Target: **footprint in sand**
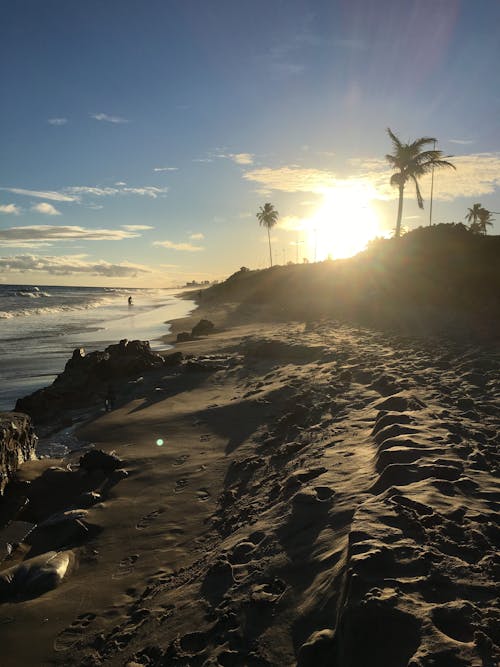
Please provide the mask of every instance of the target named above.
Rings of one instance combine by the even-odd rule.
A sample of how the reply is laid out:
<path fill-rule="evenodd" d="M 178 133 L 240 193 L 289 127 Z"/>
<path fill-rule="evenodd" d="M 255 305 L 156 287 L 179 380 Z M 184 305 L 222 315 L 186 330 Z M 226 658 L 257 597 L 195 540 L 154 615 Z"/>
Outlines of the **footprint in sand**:
<path fill-rule="evenodd" d="M 188 460 L 190 455 L 188 454 L 182 454 L 175 459 L 173 463 L 173 466 L 177 467 L 182 465 Z"/>
<path fill-rule="evenodd" d="M 205 502 L 209 500 L 211 496 L 211 495 L 208 490 L 204 488 L 200 488 L 196 493 L 198 501 L 201 502 Z"/>
<path fill-rule="evenodd" d="M 211 435 L 209 434 L 202 434 L 200 437 L 200 441 L 202 442 L 209 441 L 211 439 Z"/>
<path fill-rule="evenodd" d="M 185 478 L 181 478 L 175 482 L 174 491 L 174 493 L 180 493 L 185 489 L 188 484 L 188 480 Z"/>
<path fill-rule="evenodd" d="M 132 572 L 135 564 L 139 558 L 139 554 L 133 554 L 121 560 L 119 564 L 119 568 L 117 572 L 112 575 L 113 579 L 124 577 Z"/>
<path fill-rule="evenodd" d="M 136 528 L 140 530 L 146 528 L 160 515 L 164 512 L 164 509 L 160 508 L 153 511 L 141 518 L 137 524 L 136 523 Z"/>
<path fill-rule="evenodd" d="M 96 615 L 92 613 L 88 613 L 78 616 L 77 618 L 73 623 L 59 634 L 54 641 L 53 647 L 56 652 L 66 651 L 72 648 L 82 637 L 86 628 L 96 617 Z"/>

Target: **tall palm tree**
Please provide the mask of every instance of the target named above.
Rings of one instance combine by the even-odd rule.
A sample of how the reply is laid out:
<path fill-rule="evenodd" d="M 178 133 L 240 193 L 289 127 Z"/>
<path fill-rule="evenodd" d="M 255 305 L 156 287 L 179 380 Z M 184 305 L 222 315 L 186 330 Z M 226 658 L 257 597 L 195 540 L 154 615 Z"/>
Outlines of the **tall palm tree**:
<path fill-rule="evenodd" d="M 265 203 L 265 205 L 260 207 L 259 211 L 256 215 L 257 219 L 259 220 L 259 224 L 267 228 L 269 245 L 270 261 L 270 265 L 272 268 L 272 257 L 270 235 L 270 229 L 276 225 L 278 220 L 279 214 L 271 203 Z"/>
<path fill-rule="evenodd" d="M 423 150 L 427 145 L 436 143 L 436 138 L 428 137 L 422 137 L 411 143 L 402 143 L 398 137 L 388 128 L 386 128 L 393 145 L 394 153 L 385 156 L 390 165 L 397 170 L 391 177 L 390 181 L 392 186 L 397 186 L 399 190 L 399 200 L 395 236 L 399 237 L 401 233 L 404 189 L 406 184 L 410 179 L 414 182 L 419 209 L 423 209 L 423 198 L 421 194 L 418 181 L 419 177 L 431 172 L 433 168 L 456 168 L 453 164 L 443 159 L 443 152 L 435 149 Z"/>

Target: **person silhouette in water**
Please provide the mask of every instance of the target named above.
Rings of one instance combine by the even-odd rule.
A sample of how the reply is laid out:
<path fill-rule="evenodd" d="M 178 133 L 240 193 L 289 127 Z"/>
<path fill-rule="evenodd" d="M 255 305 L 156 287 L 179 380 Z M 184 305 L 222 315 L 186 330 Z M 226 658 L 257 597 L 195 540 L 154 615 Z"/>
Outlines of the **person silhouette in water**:
<path fill-rule="evenodd" d="M 129 296 L 128 299 L 128 305 L 131 306 L 133 305 L 132 296 Z"/>

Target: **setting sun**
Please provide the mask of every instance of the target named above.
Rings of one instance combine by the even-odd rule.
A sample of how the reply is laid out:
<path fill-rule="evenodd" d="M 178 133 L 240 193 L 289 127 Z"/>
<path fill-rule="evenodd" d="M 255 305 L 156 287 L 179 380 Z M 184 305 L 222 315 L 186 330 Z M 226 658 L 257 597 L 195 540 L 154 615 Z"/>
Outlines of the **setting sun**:
<path fill-rule="evenodd" d="M 350 257 L 364 249 L 369 241 L 378 235 L 382 235 L 377 214 L 372 205 L 373 193 L 367 182 L 353 182 L 344 183 L 324 191 L 324 201 L 307 223 L 307 242 L 309 246 L 310 254 L 315 260 L 320 261 L 330 257 L 334 259 Z"/>

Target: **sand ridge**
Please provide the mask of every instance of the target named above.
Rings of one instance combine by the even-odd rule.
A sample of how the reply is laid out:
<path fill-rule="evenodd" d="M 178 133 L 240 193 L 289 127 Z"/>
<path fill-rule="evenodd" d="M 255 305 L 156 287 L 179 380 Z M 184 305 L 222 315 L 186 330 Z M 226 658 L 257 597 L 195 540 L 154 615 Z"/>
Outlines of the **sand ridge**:
<path fill-rule="evenodd" d="M 269 323 L 236 327 L 178 347 L 185 353 L 196 355 L 190 368 L 152 373 L 135 386 L 115 412 L 103 415 L 81 429 L 78 436 L 121 457 L 129 476 L 114 487 L 106 500 L 91 509 L 91 520 L 102 529 L 79 553 L 80 567 L 59 588 L 33 601 L 1 606 L 8 631 L 7 654 L 17 657 L 10 664 L 153 665 L 323 665 L 399 667 L 495 665 L 499 658 L 498 559 L 498 422 L 499 356 L 495 351 L 457 342 L 404 338 L 328 322 L 305 326 L 301 323 Z M 36 651 L 21 641 L 27 630 L 39 643 Z"/>

